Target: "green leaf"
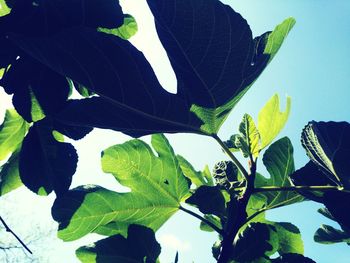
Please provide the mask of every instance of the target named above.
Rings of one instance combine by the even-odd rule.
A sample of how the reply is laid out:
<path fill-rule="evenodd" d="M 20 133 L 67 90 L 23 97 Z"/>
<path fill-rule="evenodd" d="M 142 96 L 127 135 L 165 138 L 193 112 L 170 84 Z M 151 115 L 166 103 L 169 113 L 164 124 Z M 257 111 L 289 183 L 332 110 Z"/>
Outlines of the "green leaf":
<path fill-rule="evenodd" d="M 306 151 L 308 156 L 318 167 L 323 172 L 323 176 L 325 176 L 336 184 L 350 188 L 350 171 L 348 165 L 348 156 L 350 153 L 350 124 L 346 122 L 318 122 L 312 121 L 303 129 L 301 141 Z"/>
<path fill-rule="evenodd" d="M 245 114 L 242 121 L 239 126 L 239 131 L 241 135 L 237 137 L 238 141 L 238 145 L 236 141 L 236 146 L 241 149 L 242 152 L 245 157 L 252 155 L 253 157 L 257 157 L 259 153 L 259 142 L 260 136 L 253 119 L 250 115 L 246 114 Z"/>
<path fill-rule="evenodd" d="M 116 235 L 99 241 L 89 246 L 80 247 L 76 252 L 77 256 L 82 263 L 97 263 L 101 262 L 106 263 L 139 263 L 143 262 L 148 263 L 155 263 L 161 251 L 161 248 L 158 242 L 156 241 L 154 232 L 150 229 L 139 225 L 129 225 L 127 239 L 121 235 Z"/>
<path fill-rule="evenodd" d="M 319 243 L 326 244 L 332 244 L 341 242 L 345 242 L 349 244 L 350 244 L 350 233 L 347 233 L 343 231 L 334 228 L 334 227 L 327 225 L 322 225 L 316 232 L 314 236 L 314 241 Z"/>
<path fill-rule="evenodd" d="M 303 242 L 300 231 L 296 226 L 290 223 L 282 222 L 275 222 L 267 221 L 265 222 L 275 227 L 276 232 L 277 230 L 278 238 L 278 253 L 281 255 L 289 253 L 304 254 L 304 249 Z"/>
<path fill-rule="evenodd" d="M 135 18 L 130 15 L 126 14 L 125 16 L 124 14 L 124 23 L 120 27 L 112 29 L 104 28 L 100 28 L 96 29 L 100 32 L 103 32 L 108 34 L 112 34 L 126 40 L 130 38 L 134 35 L 135 35 L 138 29 L 138 27 Z"/>
<path fill-rule="evenodd" d="M 194 168 L 185 158 L 180 155 L 178 155 L 176 156 L 180 166 L 183 173 L 187 178 L 191 180 L 191 181 L 197 188 L 201 186 L 202 185 L 207 185 L 212 186 L 213 182 L 209 171 L 209 177 L 206 170 L 202 171 L 204 172 L 196 171 Z M 208 169 L 207 166 L 206 169 Z"/>
<path fill-rule="evenodd" d="M 36 122 L 41 120 L 45 118 L 45 114 L 40 104 L 32 90 L 30 88 L 31 109 L 30 113 L 31 115 L 31 120 L 34 122 Z"/>
<path fill-rule="evenodd" d="M 292 185 L 289 179 L 289 175 L 294 172 L 295 166 L 294 168 L 293 148 L 289 138 L 285 137 L 272 144 L 266 151 L 263 157 L 263 162 L 267 169 L 270 175 L 270 178 L 266 178 L 258 174 L 256 178 L 255 185 L 257 187 L 271 186 L 282 187 L 287 187 Z M 292 204 L 305 200 L 300 194 L 292 191 L 267 191 L 256 194 L 258 195 L 266 197 L 266 208 L 269 209 Z"/>
<path fill-rule="evenodd" d="M 260 150 L 263 149 L 270 144 L 273 140 L 280 132 L 283 128 L 288 119 L 290 111 L 291 105 L 291 98 L 287 96 L 287 102 L 285 111 L 283 112 L 280 111 L 280 107 L 279 98 L 276 93 L 264 106 L 259 113 L 258 118 L 258 128 L 261 138 L 261 143 Z"/>
<path fill-rule="evenodd" d="M 75 240 L 91 232 L 98 232 L 103 229 L 103 234 L 108 235 L 120 233 L 125 235 L 129 224 L 140 224 L 156 230 L 178 210 L 181 202 L 189 196 L 189 187 L 187 179 L 183 175 L 179 164 L 171 146 L 163 135 L 158 134 L 152 136 L 152 145 L 158 156 L 154 154 L 151 148 L 141 140 L 132 140 L 122 144 L 113 146 L 102 152 L 102 167 L 104 172 L 113 174 L 117 181 L 123 185 L 130 188 L 132 192 L 119 193 L 99 187 L 82 187 L 74 189 L 55 201 L 52 212 L 54 219 L 59 222 L 60 228 L 58 235 L 63 240 Z M 107 226 L 111 228 L 109 232 L 103 227 Z"/>
<path fill-rule="evenodd" d="M 23 185 L 19 175 L 18 164 L 19 155 L 19 151 L 15 151 L 6 163 L 1 167 L 0 174 L 0 196 L 4 195 L 14 190 Z"/>
<path fill-rule="evenodd" d="M 221 192 L 220 188 L 216 186 L 207 186 L 203 185 L 196 189 L 195 191 L 186 201 L 186 203 L 196 206 L 203 214 L 211 214 L 219 216 L 221 219 L 226 213 L 225 198 Z"/>
<path fill-rule="evenodd" d="M 267 224 L 259 223 L 251 223 L 237 236 L 234 242 L 235 249 L 235 253 L 232 257 L 232 259 L 238 262 L 250 262 L 261 257 L 273 255 L 277 251 L 278 247 L 278 235 L 274 227 Z"/>
<path fill-rule="evenodd" d="M 6 3 L 6 0 L 0 0 L 0 17 L 4 16 L 10 13 L 11 11 L 11 10 Z"/>
<path fill-rule="evenodd" d="M 211 215 L 204 215 L 204 218 L 216 226 L 220 229 L 222 229 L 222 225 L 219 218 L 215 216 Z M 216 231 L 214 229 L 207 224 L 205 222 L 201 221 L 200 225 L 200 229 L 203 231 L 210 232 Z"/>
<path fill-rule="evenodd" d="M 253 62 L 254 66 L 259 65 L 262 69 L 253 73 L 251 77 L 255 80 L 266 66 L 266 65 L 270 63 L 278 51 L 289 32 L 295 24 L 295 18 L 288 18 L 275 28 L 273 32 L 268 32 L 261 36 L 255 39 L 255 56 L 257 61 Z M 203 132 L 210 134 L 216 134 L 228 116 L 231 111 L 250 88 L 254 82 L 246 85 L 241 86 L 231 99 L 231 100 L 224 104 L 214 108 L 207 108 L 194 105 L 191 107 L 191 111 L 195 113 L 203 122 L 200 128 Z M 260 132 L 259 126 L 258 129 Z"/>
<path fill-rule="evenodd" d="M 77 154 L 73 146 L 68 143 L 62 143 L 58 141 L 53 137 L 52 126 L 49 120 L 45 119 L 35 123 L 30 129 L 22 144 L 19 161 L 19 169 L 22 182 L 32 191 L 40 195 L 46 195 L 54 190 L 57 195 L 63 194 L 68 190 L 71 183 L 72 177 L 76 169 L 78 158 Z"/>
<path fill-rule="evenodd" d="M 22 142 L 25 135 L 29 128 L 29 124 L 25 122 L 21 116 L 13 109 L 9 110 L 6 110 L 5 117 L 4 121 L 0 127 L 0 160 L 4 160 L 9 154 L 15 151 Z"/>

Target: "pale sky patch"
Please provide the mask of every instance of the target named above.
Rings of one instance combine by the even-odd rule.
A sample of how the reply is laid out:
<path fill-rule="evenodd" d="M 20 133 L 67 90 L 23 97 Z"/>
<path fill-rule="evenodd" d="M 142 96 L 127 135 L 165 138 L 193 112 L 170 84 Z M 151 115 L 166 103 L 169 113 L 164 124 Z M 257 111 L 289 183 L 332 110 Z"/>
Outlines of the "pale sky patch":
<path fill-rule="evenodd" d="M 179 252 L 186 252 L 190 250 L 192 246 L 191 246 L 190 242 L 181 240 L 174 235 L 172 234 L 164 234 L 158 237 L 158 241 L 161 243 L 163 248 L 167 248 L 175 250 Z"/>

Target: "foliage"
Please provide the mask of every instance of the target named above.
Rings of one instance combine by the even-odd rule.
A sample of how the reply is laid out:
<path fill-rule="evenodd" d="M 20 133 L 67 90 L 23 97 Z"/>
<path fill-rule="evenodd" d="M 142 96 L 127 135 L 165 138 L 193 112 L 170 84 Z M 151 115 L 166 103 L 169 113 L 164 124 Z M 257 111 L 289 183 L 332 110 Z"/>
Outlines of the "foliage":
<path fill-rule="evenodd" d="M 288 18 L 270 32 L 254 37 L 246 20 L 231 8 L 217 0 L 147 0 L 154 17 L 158 35 L 167 54 L 177 79 L 177 94 L 172 94 L 163 89 L 146 58 L 127 40 L 137 32 L 137 24 L 132 16 L 123 13 L 118 1 L 77 0 L 65 5 L 61 0 L 35 1 L 18 0 L 1 2 L 0 44 L 6 52 L 0 52 L 0 63 L 3 73 L 0 83 L 8 94 L 12 94 L 14 110 L 7 111 L 0 133 L 0 160 L 10 157 L 2 167 L 0 174 L 0 193 L 5 194 L 23 184 L 38 195 L 47 195 L 54 191 L 56 199 L 52 208 L 52 216 L 59 223 L 58 236 L 65 241 L 75 240 L 91 233 L 97 233 L 108 237 L 91 245 L 77 249 L 77 257 L 83 262 L 159 262 L 160 247 L 154 234 L 169 218 L 179 210 L 198 218 L 204 231 L 216 231 L 219 236 L 211 251 L 218 263 L 235 262 L 314 262 L 305 256 L 300 232 L 296 226 L 286 222 L 272 222 L 265 219 L 265 211 L 310 199 L 325 204 L 323 214 L 339 223 L 341 230 L 325 225 L 316 232 L 315 240 L 322 243 L 349 242 L 350 227 L 348 214 L 350 185 L 347 160 L 350 149 L 350 124 L 345 122 L 310 122 L 302 131 L 302 143 L 311 162 L 295 172 L 292 143 L 286 136 L 273 142 L 284 127 L 290 113 L 291 101 L 288 96 L 285 111 L 280 110 L 279 98 L 276 93 L 259 112 L 257 125 L 249 114 L 244 115 L 237 132 L 224 142 L 218 136 L 219 129 L 236 105 L 275 56 L 296 20 Z M 112 174 L 118 183 L 129 188 L 130 192 L 116 192 L 92 184 L 69 189 L 76 167 L 78 157 L 72 144 L 63 141 L 65 136 L 78 141 L 94 128 L 112 129 L 134 137 L 152 134 L 151 146 L 139 139 L 112 146 L 102 152 L 101 161 L 103 171 Z M 198 172 L 184 157 L 175 154 L 166 137 L 160 133 L 195 133 L 214 138 L 230 159 L 218 162 L 212 176 L 207 168 Z M 260 155 L 269 175 L 265 177 L 257 171 Z M 234 154 L 241 151 L 248 164 L 246 169 Z M 81 99 L 70 99 L 73 88 L 81 95 Z M 194 212 L 197 207 L 201 214 Z"/>

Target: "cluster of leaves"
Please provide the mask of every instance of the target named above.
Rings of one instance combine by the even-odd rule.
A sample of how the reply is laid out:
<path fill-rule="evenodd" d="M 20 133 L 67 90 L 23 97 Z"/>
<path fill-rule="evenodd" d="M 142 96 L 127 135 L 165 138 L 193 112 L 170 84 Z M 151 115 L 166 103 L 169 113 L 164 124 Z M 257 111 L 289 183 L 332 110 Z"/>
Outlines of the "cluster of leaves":
<path fill-rule="evenodd" d="M 123 13 L 118 0 L 75 0 L 68 3 L 58 0 L 9 0 L 1 3 L 0 32 L 0 67 L 3 75 L 0 82 L 5 91 L 13 96 L 14 110 L 8 110 L 0 130 L 0 160 L 8 159 L 0 171 L 0 193 L 4 194 L 23 184 L 37 194 L 47 195 L 54 191 L 57 197 L 52 209 L 52 216 L 59 224 L 58 236 L 65 241 L 76 240 L 90 233 L 97 233 L 108 237 L 90 246 L 78 248 L 77 255 L 82 262 L 157 262 L 161 248 L 153 235 L 178 209 L 201 218 L 201 230 L 219 232 L 219 241 L 213 245 L 213 256 L 220 262 L 314 262 L 303 256 L 303 246 L 299 230 L 291 223 L 267 221 L 264 216 L 264 211 L 309 199 L 324 203 L 326 207 L 320 213 L 340 223 L 341 231 L 325 225 L 316 232 L 315 241 L 329 243 L 350 240 L 350 220 L 344 212 L 348 205 L 338 201 L 348 198 L 349 180 L 347 176 L 346 155 L 350 150 L 349 123 L 310 122 L 302 132 L 302 142 L 311 160 L 305 167 L 295 171 L 293 159 L 293 148 L 288 138 L 283 138 L 271 144 L 286 123 L 290 109 L 290 98 L 284 112 L 280 112 L 278 95 L 273 96 L 259 114 L 257 126 L 248 114 L 244 115 L 238 133 L 223 143 L 216 134 L 232 110 L 276 54 L 295 22 L 293 18 L 286 19 L 272 31 L 254 38 L 247 22 L 230 7 L 217 0 L 147 0 L 155 21 L 158 35 L 167 53 L 177 79 L 177 94 L 169 93 L 160 85 L 148 61 L 128 40 L 138 30 L 134 17 Z M 130 192 L 121 193 L 90 185 L 68 190 L 79 159 L 72 144 L 64 142 L 64 136 L 78 141 L 96 127 L 115 130 L 135 137 L 152 134 L 152 148 L 141 140 L 136 139 L 106 149 L 102 154 L 102 170 L 112 174 L 119 183 L 130 188 Z M 175 153 L 162 132 L 189 132 L 214 137 L 232 160 L 219 163 L 213 175 L 206 169 L 202 172 L 196 171 L 186 159 Z M 265 177 L 256 172 L 258 157 L 263 153 L 262 160 L 271 176 Z M 249 161 L 248 172 L 233 156 L 234 151 L 240 151 Z M 182 206 L 183 202 L 198 208 L 203 217 Z M 83 99 L 70 99 L 73 88 L 81 95 Z"/>

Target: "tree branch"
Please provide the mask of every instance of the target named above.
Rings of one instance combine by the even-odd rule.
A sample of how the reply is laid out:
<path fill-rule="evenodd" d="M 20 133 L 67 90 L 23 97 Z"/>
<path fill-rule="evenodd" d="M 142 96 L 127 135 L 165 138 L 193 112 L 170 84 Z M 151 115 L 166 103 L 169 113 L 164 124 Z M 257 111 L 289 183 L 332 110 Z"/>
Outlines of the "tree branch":
<path fill-rule="evenodd" d="M 225 234 L 224 233 L 223 230 L 219 228 L 211 222 L 206 219 L 203 217 L 190 210 L 187 209 L 181 206 L 180 205 L 179 209 L 193 216 L 202 221 L 208 225 L 218 233 L 221 235 Z"/>
<path fill-rule="evenodd" d="M 32 254 L 32 252 L 25 244 L 12 230 L 6 223 L 2 217 L 0 215 L 0 220 L 1 222 L 4 226 L 6 231 L 12 234 L 17 240 L 25 249 L 26 250 L 31 254 Z"/>

